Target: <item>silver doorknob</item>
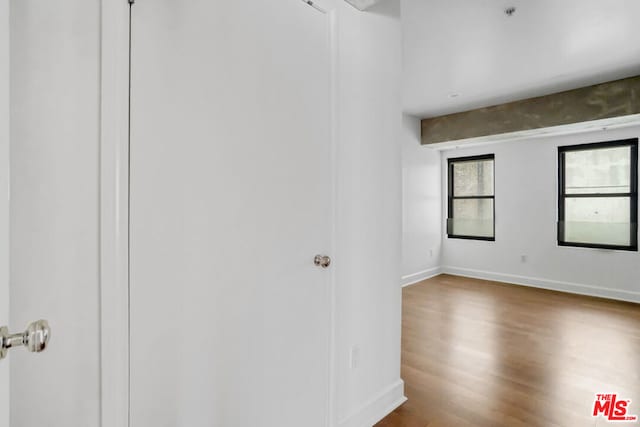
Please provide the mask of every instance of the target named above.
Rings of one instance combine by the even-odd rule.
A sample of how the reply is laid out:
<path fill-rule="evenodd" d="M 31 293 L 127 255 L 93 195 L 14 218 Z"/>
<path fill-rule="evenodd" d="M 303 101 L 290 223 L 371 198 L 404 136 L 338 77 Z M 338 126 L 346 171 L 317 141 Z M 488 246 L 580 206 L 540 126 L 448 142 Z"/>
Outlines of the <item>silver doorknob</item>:
<path fill-rule="evenodd" d="M 314 263 L 315 265 L 323 268 L 327 268 L 329 267 L 331 263 L 331 259 L 329 256 L 323 255 L 316 255 L 314 259 Z"/>
<path fill-rule="evenodd" d="M 30 324 L 24 332 L 10 335 L 7 327 L 0 327 L 0 360 L 6 357 L 8 350 L 14 347 L 23 346 L 30 352 L 41 352 L 46 349 L 51 335 L 51 330 L 46 320 L 39 320 Z"/>

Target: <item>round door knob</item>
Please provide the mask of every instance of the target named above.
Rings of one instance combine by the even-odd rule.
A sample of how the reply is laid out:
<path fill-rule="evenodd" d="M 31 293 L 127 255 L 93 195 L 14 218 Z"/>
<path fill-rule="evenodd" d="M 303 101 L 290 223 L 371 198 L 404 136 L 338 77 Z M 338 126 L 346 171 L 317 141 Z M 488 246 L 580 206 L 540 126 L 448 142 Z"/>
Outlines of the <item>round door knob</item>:
<path fill-rule="evenodd" d="M 24 339 L 23 337 L 24 345 L 29 352 L 43 352 L 46 348 L 50 337 L 51 331 L 48 322 L 45 320 L 38 320 L 29 325 L 24 333 Z"/>
<path fill-rule="evenodd" d="M 5 358 L 7 355 L 9 347 L 7 345 L 5 341 L 6 341 L 9 334 L 8 328 L 5 326 L 1 327 L 0 328 L 0 360 Z"/>
<path fill-rule="evenodd" d="M 0 359 L 6 357 L 8 350 L 12 348 L 23 346 L 30 352 L 41 352 L 46 349 L 51 335 L 51 330 L 46 320 L 39 320 L 30 324 L 24 332 L 13 334 L 9 334 L 7 327 L 0 327 Z"/>
<path fill-rule="evenodd" d="M 323 268 L 327 268 L 329 267 L 331 263 L 331 259 L 329 256 L 323 255 L 316 255 L 314 259 L 314 263 L 315 265 Z"/>

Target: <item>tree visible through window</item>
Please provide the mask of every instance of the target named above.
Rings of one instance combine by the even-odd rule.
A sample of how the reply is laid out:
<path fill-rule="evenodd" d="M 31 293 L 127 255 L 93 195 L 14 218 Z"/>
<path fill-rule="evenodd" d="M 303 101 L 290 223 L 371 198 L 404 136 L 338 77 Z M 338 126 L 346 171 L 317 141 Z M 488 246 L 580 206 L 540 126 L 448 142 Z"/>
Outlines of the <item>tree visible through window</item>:
<path fill-rule="evenodd" d="M 447 231 L 448 237 L 487 240 L 494 240 L 494 154 L 488 155 L 449 159 L 448 166 L 449 177 L 448 188 L 448 214 Z"/>
<path fill-rule="evenodd" d="M 559 147 L 559 204 L 558 241 L 559 245 L 632 250 L 637 250 L 637 181 L 638 139 L 572 146 Z"/>

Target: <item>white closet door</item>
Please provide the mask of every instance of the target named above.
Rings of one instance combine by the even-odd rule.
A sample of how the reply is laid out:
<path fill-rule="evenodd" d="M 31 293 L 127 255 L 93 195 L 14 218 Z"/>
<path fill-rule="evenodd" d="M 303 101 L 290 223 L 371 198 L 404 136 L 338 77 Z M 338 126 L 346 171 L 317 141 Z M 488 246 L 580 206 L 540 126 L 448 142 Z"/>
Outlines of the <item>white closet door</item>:
<path fill-rule="evenodd" d="M 9 88 L 9 5 L 8 0 L 0 0 L 0 327 L 9 323 L 9 211 L 8 183 L 9 171 L 9 109 L 10 105 Z M 9 396 L 9 360 L 0 361 L 0 426 L 8 426 L 10 405 Z"/>
<path fill-rule="evenodd" d="M 138 0 L 132 7 L 131 142 L 130 162 L 131 427 L 318 427 L 327 425 L 331 269 L 314 266 L 314 255 L 331 253 L 332 208 L 331 137 L 331 62 L 328 15 L 299 0 L 189 0 Z"/>
<path fill-rule="evenodd" d="M 10 363 L 10 409 L 0 408 L 0 427 L 46 427 L 98 427 L 100 423 L 100 350 L 99 215 L 100 25 L 100 0 L 57 0 L 53 2 L 34 0 L 0 1 L 0 44 L 0 85 L 0 186 L 0 326 L 6 326 L 9 334 L 21 333 L 34 321 L 45 318 L 51 327 L 50 341 L 42 353 L 30 352 L 16 341 L 0 365 L 0 396 L 6 389 L 6 371 Z M 7 278 L 10 290 L 10 316 L 6 316 L 6 293 L 3 286 Z M 7 83 L 10 87 L 9 115 L 4 94 Z M 1 53 L 7 46 L 4 38 L 10 30 L 9 52 Z M 7 176 L 10 181 L 10 207 L 7 198 Z M 3 15 L 10 2 L 10 16 Z M 10 81 L 4 75 L 10 67 Z"/>

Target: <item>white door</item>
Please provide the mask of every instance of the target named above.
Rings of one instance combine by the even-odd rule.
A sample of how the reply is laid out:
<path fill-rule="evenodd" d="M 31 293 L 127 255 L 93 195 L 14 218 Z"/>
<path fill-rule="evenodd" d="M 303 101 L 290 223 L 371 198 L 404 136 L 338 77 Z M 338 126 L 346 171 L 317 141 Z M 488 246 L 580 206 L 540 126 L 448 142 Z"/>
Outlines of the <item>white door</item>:
<path fill-rule="evenodd" d="M 299 0 L 191 0 L 138 0 L 132 7 L 130 182 L 130 286 L 131 426 L 282 427 L 318 427 L 327 425 L 329 378 L 330 283 L 331 269 L 314 265 L 314 255 L 330 255 L 332 226 L 331 64 L 329 15 Z"/>
<path fill-rule="evenodd" d="M 99 95 L 100 0 L 58 0 L 51 2 L 36 0 L 0 0 L 0 327 L 6 327 L 7 335 L 22 333 L 32 321 L 47 319 L 52 330 L 46 351 L 35 353 L 27 351 L 20 336 L 10 340 L 11 348 L 0 362 L 0 427 L 46 427 L 98 427 L 100 422 L 99 244 Z"/>
<path fill-rule="evenodd" d="M 9 276 L 8 261 L 9 235 L 8 230 L 9 222 L 8 218 L 9 214 L 8 180 L 9 172 L 9 29 L 9 7 L 8 0 L 0 0 L 0 327 L 9 323 Z M 9 426 L 9 361 L 0 362 L 0 426 Z"/>

